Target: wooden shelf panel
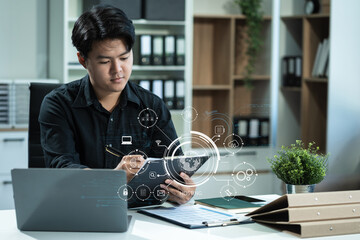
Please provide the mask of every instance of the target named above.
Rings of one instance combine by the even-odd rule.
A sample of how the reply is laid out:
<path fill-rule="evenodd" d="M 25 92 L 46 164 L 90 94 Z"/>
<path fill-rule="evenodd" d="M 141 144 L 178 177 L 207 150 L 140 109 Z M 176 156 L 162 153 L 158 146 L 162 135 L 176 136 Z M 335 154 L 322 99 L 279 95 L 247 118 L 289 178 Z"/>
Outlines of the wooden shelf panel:
<path fill-rule="evenodd" d="M 324 83 L 328 83 L 328 78 L 327 78 L 311 77 L 309 78 L 304 78 L 304 81 L 307 82 L 311 82 Z"/>
<path fill-rule="evenodd" d="M 270 114 L 270 81 L 257 81 L 253 83 L 255 89 L 250 90 L 245 87 L 244 83 L 239 81 L 234 84 L 234 110 L 233 115 L 236 116 L 240 115 L 241 116 L 247 116 L 268 117 Z"/>
<path fill-rule="evenodd" d="M 297 92 L 301 92 L 301 87 L 281 87 L 282 92 L 283 91 L 287 91 L 291 92 L 292 91 Z"/>
<path fill-rule="evenodd" d="M 258 81 L 269 81 L 270 79 L 270 75 L 253 75 L 252 77 L 251 75 L 251 80 Z M 242 81 L 244 80 L 244 76 L 242 75 L 234 75 L 233 78 L 235 81 Z"/>
<path fill-rule="evenodd" d="M 246 66 L 248 61 L 248 58 L 246 54 L 248 44 L 246 42 L 248 37 L 246 33 L 247 26 L 246 25 L 246 21 L 239 19 L 235 20 L 235 44 L 234 75 L 244 75 Z M 254 75 L 270 75 L 271 51 L 271 21 L 264 21 L 263 26 L 261 32 L 261 38 L 263 42 L 262 48 L 256 58 Z"/>
<path fill-rule="evenodd" d="M 230 84 L 230 59 L 229 57 L 231 53 L 230 44 L 231 40 L 231 23 L 230 19 L 216 18 L 217 19 L 199 18 L 194 18 L 194 36 L 193 59 L 193 81 L 194 85 L 205 85 Z"/>
<path fill-rule="evenodd" d="M 196 14 L 195 13 L 194 18 L 199 18 L 216 19 L 241 19 L 246 20 L 246 19 L 245 15 L 239 15 L 225 14 L 221 15 L 211 14 Z M 273 18 L 272 17 L 267 15 L 263 17 L 264 22 L 265 21 L 269 21 Z"/>
<path fill-rule="evenodd" d="M 302 93 L 302 98 L 301 119 L 302 129 L 301 133 L 302 135 L 302 139 L 306 145 L 310 142 L 314 141 L 320 148 L 320 150 L 325 151 L 326 147 L 326 138 L 327 116 L 327 101 L 328 89 L 327 84 L 319 84 L 315 82 L 308 82 L 308 84 L 303 84 Z"/>
<path fill-rule="evenodd" d="M 231 119 L 229 115 L 230 111 L 230 91 L 225 90 L 221 91 L 216 91 L 208 90 L 206 91 L 193 91 L 193 106 L 198 113 L 198 117 L 192 124 L 192 130 L 201 132 L 205 134 L 210 137 L 215 136 L 214 130 L 215 126 L 220 125 L 226 125 L 226 132 L 232 132 L 232 126 L 228 126 Z M 224 117 L 217 117 L 222 116 Z"/>
<path fill-rule="evenodd" d="M 229 85 L 194 85 L 193 88 L 193 90 L 230 90 L 231 88 L 231 86 Z"/>

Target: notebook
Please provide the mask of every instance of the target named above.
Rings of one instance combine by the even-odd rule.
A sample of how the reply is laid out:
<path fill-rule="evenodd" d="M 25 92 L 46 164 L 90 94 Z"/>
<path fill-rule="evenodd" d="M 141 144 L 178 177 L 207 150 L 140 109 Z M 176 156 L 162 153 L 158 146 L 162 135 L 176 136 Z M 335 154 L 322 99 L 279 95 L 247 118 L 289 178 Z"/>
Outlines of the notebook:
<path fill-rule="evenodd" d="M 33 168 L 29 169 L 14 169 L 11 171 L 15 204 L 16 216 L 18 229 L 26 231 L 74 231 L 109 232 L 122 232 L 127 231 L 129 221 L 127 213 L 127 202 L 121 199 L 119 195 L 118 190 L 121 186 L 126 184 L 126 174 L 123 170 L 118 171 L 101 169 L 97 170 L 69 169 L 40 169 Z"/>

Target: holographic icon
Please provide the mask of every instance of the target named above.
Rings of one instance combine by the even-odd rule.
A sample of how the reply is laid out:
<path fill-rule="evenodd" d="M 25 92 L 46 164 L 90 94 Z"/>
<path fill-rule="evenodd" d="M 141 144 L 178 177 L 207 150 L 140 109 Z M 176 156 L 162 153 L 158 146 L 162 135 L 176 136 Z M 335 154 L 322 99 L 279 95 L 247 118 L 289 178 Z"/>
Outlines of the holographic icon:
<path fill-rule="evenodd" d="M 240 186 L 244 188 L 246 188 L 250 186 L 255 182 L 258 175 L 254 166 L 249 163 L 245 162 L 238 164 L 234 169 L 232 175 L 233 178 L 235 183 Z"/>
<path fill-rule="evenodd" d="M 194 108 L 190 106 L 189 106 L 185 108 L 184 108 L 181 114 L 183 119 L 187 122 L 191 122 L 195 121 L 198 116 L 198 113 L 195 108 Z"/>
<path fill-rule="evenodd" d="M 139 123 L 142 127 L 149 128 L 154 127 L 158 120 L 158 117 L 155 111 L 149 108 L 145 108 L 147 109 L 143 109 L 139 114 L 137 118 Z"/>
<path fill-rule="evenodd" d="M 120 144 L 125 145 L 132 145 L 132 136 L 122 136 L 122 143 Z"/>
<path fill-rule="evenodd" d="M 120 199 L 121 199 L 125 201 L 127 201 L 131 199 L 132 197 L 134 192 L 132 188 L 129 186 L 125 184 L 126 185 L 122 185 L 118 190 L 117 193 Z"/>
<path fill-rule="evenodd" d="M 159 197 L 164 197 L 166 193 L 165 194 L 165 190 L 157 190 L 156 195 Z"/>
<path fill-rule="evenodd" d="M 155 173 L 157 172 L 151 171 L 149 173 L 149 178 L 152 179 L 156 179 L 157 174 Z"/>
<path fill-rule="evenodd" d="M 169 196 L 166 190 L 161 188 L 160 185 L 157 185 L 153 190 L 153 194 L 155 198 L 161 201 L 165 201 L 168 197 Z"/>
<path fill-rule="evenodd" d="M 233 155 L 241 150 L 244 144 L 243 140 L 242 139 L 239 135 L 233 133 L 229 135 L 224 139 L 223 144 L 224 148 L 230 153 L 233 154 Z"/>
<path fill-rule="evenodd" d="M 123 196 L 127 196 L 126 197 L 128 196 L 128 191 L 126 187 L 123 191 Z"/>
<path fill-rule="evenodd" d="M 233 199 L 237 194 L 237 192 L 235 188 L 236 187 L 234 187 L 230 185 L 229 186 L 229 181 L 228 184 L 222 187 L 220 191 L 220 194 L 221 196 L 224 200 L 229 201 Z"/>
<path fill-rule="evenodd" d="M 225 132 L 225 127 L 222 125 L 216 125 L 215 128 L 215 134 L 218 135 L 223 135 Z"/>
<path fill-rule="evenodd" d="M 144 201 L 150 197 L 151 193 L 151 192 L 150 188 L 146 185 L 143 184 L 138 187 L 137 188 L 135 192 L 136 196 L 139 200 Z"/>

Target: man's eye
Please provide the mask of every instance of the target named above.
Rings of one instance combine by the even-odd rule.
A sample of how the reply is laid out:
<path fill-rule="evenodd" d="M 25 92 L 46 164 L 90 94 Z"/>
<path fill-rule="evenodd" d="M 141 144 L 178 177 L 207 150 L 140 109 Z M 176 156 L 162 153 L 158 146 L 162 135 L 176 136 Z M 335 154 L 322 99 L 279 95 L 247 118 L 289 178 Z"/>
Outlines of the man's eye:
<path fill-rule="evenodd" d="M 122 61 L 124 61 L 128 59 L 128 57 L 124 57 L 119 59 Z"/>
<path fill-rule="evenodd" d="M 111 61 L 107 61 L 103 62 L 98 62 L 101 64 L 106 64 L 110 62 Z"/>

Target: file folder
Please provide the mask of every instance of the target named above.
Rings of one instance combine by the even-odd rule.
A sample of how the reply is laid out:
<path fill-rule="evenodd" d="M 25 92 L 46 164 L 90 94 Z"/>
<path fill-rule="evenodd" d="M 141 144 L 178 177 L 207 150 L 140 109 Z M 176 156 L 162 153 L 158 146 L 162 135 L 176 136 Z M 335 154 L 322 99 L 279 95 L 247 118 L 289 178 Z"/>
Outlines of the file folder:
<path fill-rule="evenodd" d="M 185 65 L 185 39 L 183 35 L 178 35 L 176 38 L 176 65 Z"/>
<path fill-rule="evenodd" d="M 258 145 L 259 133 L 259 123 L 260 125 L 259 119 L 250 119 L 249 124 L 249 145 L 252 146 L 256 146 Z"/>
<path fill-rule="evenodd" d="M 141 56 L 140 49 L 140 37 L 138 34 L 135 38 L 135 42 L 133 48 L 133 64 L 136 65 L 140 65 L 140 54 Z"/>
<path fill-rule="evenodd" d="M 185 91 L 185 85 L 184 80 L 177 80 L 176 83 L 175 94 L 176 92 L 176 109 L 184 109 L 185 101 L 184 103 Z"/>
<path fill-rule="evenodd" d="M 143 65 L 151 65 L 151 55 L 152 51 L 151 42 L 151 36 L 149 35 L 141 35 L 140 38 L 140 64 Z"/>
<path fill-rule="evenodd" d="M 159 35 L 156 35 L 152 36 L 152 47 L 153 51 L 152 60 L 153 65 L 162 65 L 164 64 L 163 57 L 164 59 L 163 49 L 164 47 L 163 38 L 164 40 L 163 36 Z"/>
<path fill-rule="evenodd" d="M 169 36 L 165 36 L 165 65 L 175 65 L 175 36 L 171 35 L 167 35 Z"/>
<path fill-rule="evenodd" d="M 163 80 L 153 80 L 152 85 L 152 92 L 156 95 L 162 99 L 163 99 Z"/>
<path fill-rule="evenodd" d="M 302 237 L 313 237 L 334 235 L 356 233 L 360 233 L 360 217 L 359 213 L 360 209 L 360 190 L 354 191 L 347 191 L 325 192 L 313 193 L 291 194 L 287 194 L 268 204 L 246 215 L 251 217 L 254 221 L 276 229 Z"/>
<path fill-rule="evenodd" d="M 139 83 L 140 86 L 145 89 L 149 91 L 151 91 L 151 89 L 152 91 L 151 84 L 150 80 L 140 80 Z"/>
<path fill-rule="evenodd" d="M 164 87 L 164 101 L 168 109 L 173 110 L 175 106 L 174 107 L 175 99 L 175 85 L 174 80 L 165 80 Z"/>

